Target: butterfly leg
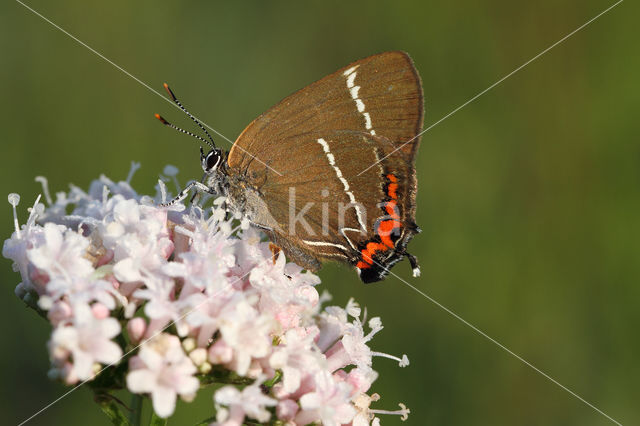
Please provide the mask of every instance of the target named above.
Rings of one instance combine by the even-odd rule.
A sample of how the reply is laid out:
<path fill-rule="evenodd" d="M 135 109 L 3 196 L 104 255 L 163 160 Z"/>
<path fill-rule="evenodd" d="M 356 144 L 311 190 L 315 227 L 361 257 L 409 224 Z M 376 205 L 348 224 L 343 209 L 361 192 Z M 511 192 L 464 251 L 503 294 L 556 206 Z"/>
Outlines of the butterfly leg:
<path fill-rule="evenodd" d="M 275 244 L 274 244 L 270 242 L 269 245 L 269 250 L 271 251 L 272 255 L 272 261 L 275 266 L 278 257 L 281 251 L 281 248 Z"/>
<path fill-rule="evenodd" d="M 215 194 L 215 191 L 206 185 L 202 183 L 197 181 L 193 181 L 186 186 L 177 196 L 168 202 L 159 204 L 162 207 L 168 207 L 173 205 L 185 199 L 188 195 L 191 189 L 195 187 L 196 189 L 196 193 L 204 192 L 210 194 Z"/>
<path fill-rule="evenodd" d="M 405 253 L 405 255 L 408 259 L 412 268 L 413 277 L 419 277 L 420 275 L 420 266 L 419 266 L 417 258 L 409 253 Z"/>
<path fill-rule="evenodd" d="M 198 204 L 200 201 L 200 196 L 201 192 L 197 191 L 192 195 L 192 196 L 189 202 L 190 204 L 194 204 L 194 201 L 195 199 Z M 200 183 L 204 184 L 205 181 L 207 176 L 206 173 L 205 173 L 200 181 Z M 197 201 L 196 199 L 197 197 Z"/>

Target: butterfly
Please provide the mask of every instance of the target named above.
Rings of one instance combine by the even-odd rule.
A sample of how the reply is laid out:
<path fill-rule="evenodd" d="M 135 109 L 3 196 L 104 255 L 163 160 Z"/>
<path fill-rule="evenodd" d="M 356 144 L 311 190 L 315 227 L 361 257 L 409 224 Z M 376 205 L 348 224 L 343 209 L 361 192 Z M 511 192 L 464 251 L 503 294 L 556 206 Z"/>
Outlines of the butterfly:
<path fill-rule="evenodd" d="M 364 283 L 382 280 L 394 264 L 407 256 L 416 277 L 420 271 L 416 257 L 406 251 L 407 244 L 420 229 L 415 222 L 417 182 L 414 163 L 423 121 L 423 96 L 420 78 L 410 57 L 405 52 L 391 51 L 358 60 L 285 98 L 249 124 L 227 152 L 216 146 L 204 126 L 186 110 L 165 83 L 165 88 L 175 103 L 205 132 L 207 139 L 181 129 L 155 114 L 163 123 L 207 143 L 211 149 L 206 153 L 200 148 L 201 165 L 204 172 L 202 181 L 193 181 L 166 206 L 185 199 L 192 190 L 226 197 L 227 208 L 244 216 L 255 226 L 264 231 L 274 245 L 283 251 L 288 258 L 308 270 L 315 272 L 328 260 L 353 265 Z"/>

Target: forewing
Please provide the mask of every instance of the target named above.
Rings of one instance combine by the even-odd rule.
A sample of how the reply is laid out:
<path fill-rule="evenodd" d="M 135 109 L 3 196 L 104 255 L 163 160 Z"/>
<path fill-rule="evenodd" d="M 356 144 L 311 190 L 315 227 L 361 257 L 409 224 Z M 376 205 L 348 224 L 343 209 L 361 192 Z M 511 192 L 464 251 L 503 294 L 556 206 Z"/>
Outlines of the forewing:
<path fill-rule="evenodd" d="M 245 173 L 252 167 L 262 167 L 266 164 L 277 172 L 283 174 L 278 160 L 286 141 L 300 139 L 298 143 L 316 143 L 312 140 L 299 138 L 310 132 L 318 133 L 340 131 L 361 131 L 386 139 L 412 160 L 418 145 L 417 135 L 421 129 L 423 113 L 423 98 L 420 80 L 412 61 L 405 52 L 394 51 L 375 55 L 355 62 L 289 96 L 253 121 L 237 139 L 228 156 L 228 165 L 232 168 Z"/>

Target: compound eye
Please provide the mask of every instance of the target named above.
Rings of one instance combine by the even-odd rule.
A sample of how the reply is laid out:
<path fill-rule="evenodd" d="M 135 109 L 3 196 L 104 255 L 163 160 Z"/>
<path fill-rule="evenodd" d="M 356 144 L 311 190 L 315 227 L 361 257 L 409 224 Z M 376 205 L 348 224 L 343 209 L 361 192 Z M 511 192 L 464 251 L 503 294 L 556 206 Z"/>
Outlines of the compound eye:
<path fill-rule="evenodd" d="M 208 154 L 206 158 L 206 166 L 207 170 L 211 170 L 211 169 L 215 168 L 220 160 L 220 156 L 218 152 L 211 150 Z"/>

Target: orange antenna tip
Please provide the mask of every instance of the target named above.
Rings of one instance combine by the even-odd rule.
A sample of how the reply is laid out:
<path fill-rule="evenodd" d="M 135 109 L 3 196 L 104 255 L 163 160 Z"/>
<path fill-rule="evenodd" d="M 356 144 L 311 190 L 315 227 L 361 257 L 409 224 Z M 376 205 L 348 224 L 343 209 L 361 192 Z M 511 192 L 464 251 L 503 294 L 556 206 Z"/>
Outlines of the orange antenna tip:
<path fill-rule="evenodd" d="M 161 115 L 156 113 L 155 115 L 155 119 L 156 118 L 164 124 L 168 124 L 168 123 Z"/>
<path fill-rule="evenodd" d="M 163 83 L 163 86 L 174 102 L 176 101 L 176 98 L 172 91 L 167 83 Z"/>

